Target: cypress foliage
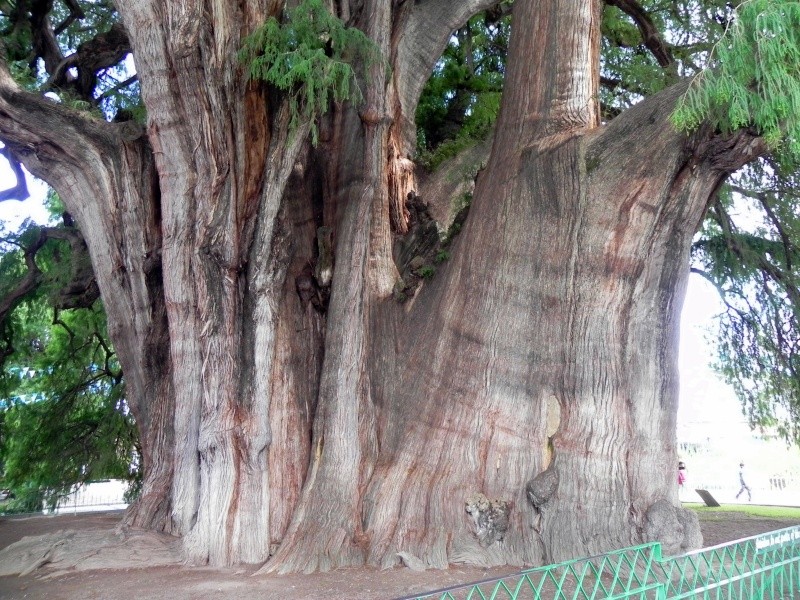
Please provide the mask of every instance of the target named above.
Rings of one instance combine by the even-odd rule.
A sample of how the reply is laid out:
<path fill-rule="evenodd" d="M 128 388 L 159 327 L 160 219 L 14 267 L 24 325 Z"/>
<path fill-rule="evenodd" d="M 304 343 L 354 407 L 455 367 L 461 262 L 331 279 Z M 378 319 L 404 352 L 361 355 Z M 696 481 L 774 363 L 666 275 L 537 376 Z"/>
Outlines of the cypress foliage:
<path fill-rule="evenodd" d="M 267 82 L 288 95 L 291 118 L 290 127 L 294 129 L 302 122 L 311 122 L 312 143 L 316 145 L 318 141 L 317 120 L 328 111 L 331 100 L 338 102 L 349 101 L 357 105 L 363 99 L 357 80 L 357 68 L 365 69 L 379 61 L 379 50 L 359 29 L 348 27 L 338 18 L 330 13 L 320 0 L 305 0 L 287 12 L 283 23 L 272 17 L 245 39 L 239 58 L 248 65 L 248 73 L 251 78 Z"/>
<path fill-rule="evenodd" d="M 784 168 L 793 169 L 800 165 L 800 2 L 793 0 L 747 0 L 739 6 L 727 32 L 713 49 L 711 67 L 697 76 L 673 116 L 674 123 L 682 130 L 691 131 L 706 121 L 725 133 L 750 126 L 763 136 Z"/>

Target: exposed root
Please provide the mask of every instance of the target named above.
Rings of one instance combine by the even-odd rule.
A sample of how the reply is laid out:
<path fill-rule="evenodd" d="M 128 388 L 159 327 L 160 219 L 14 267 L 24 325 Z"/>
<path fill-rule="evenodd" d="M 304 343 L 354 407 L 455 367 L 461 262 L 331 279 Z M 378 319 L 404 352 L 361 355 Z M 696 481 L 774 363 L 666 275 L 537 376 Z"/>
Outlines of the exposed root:
<path fill-rule="evenodd" d="M 656 541 L 661 542 L 664 553 L 668 555 L 679 554 L 702 546 L 702 535 L 696 513 L 681 507 L 676 507 L 666 500 L 662 499 L 651 505 L 646 514 L 645 521 L 644 534 L 646 541 Z"/>
<path fill-rule="evenodd" d="M 161 493 L 152 492 L 144 494 L 132 504 L 127 509 L 123 518 L 123 524 L 128 527 L 147 529 L 168 534 L 173 532 L 170 501 L 168 495 Z"/>
<path fill-rule="evenodd" d="M 17 575 L 23 576 L 41 569 L 51 572 L 63 572 L 69 570 L 124 569 L 174 565 L 180 564 L 179 540 L 166 535 L 143 531 L 127 531 L 123 534 L 114 530 L 84 531 L 63 530 L 51 534 L 27 537 L 0 550 L 0 576 Z"/>

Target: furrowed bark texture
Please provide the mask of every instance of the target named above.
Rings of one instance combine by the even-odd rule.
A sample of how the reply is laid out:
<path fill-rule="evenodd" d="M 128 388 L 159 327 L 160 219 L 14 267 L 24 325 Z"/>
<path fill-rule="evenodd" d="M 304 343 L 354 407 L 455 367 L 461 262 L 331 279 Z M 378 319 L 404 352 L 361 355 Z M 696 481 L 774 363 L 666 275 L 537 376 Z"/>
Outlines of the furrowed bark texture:
<path fill-rule="evenodd" d="M 426 62 L 425 72 L 429 72 L 452 32 L 477 11 L 492 3 L 475 0 L 461 3 L 444 1 L 394 7 L 389 3 L 374 0 L 353 11 L 349 1 L 339 4 L 340 16 L 365 32 L 392 64 L 393 79 L 387 79 L 385 65 L 374 65 L 366 77 L 365 103 L 357 113 L 348 109 L 337 111 L 323 132 L 324 153 L 317 155 L 325 163 L 324 222 L 334 229 L 336 248 L 317 411 L 314 422 L 311 464 L 301 500 L 282 544 L 266 569 L 282 572 L 322 570 L 365 563 L 370 540 L 363 527 L 363 492 L 371 476 L 378 452 L 376 413 L 371 392 L 370 376 L 374 373 L 370 337 L 374 310 L 390 296 L 398 273 L 392 259 L 393 232 L 404 231 L 406 195 L 413 190 L 413 177 L 409 175 L 407 156 L 414 150 L 407 134 L 425 76 L 407 69 L 415 61 Z M 428 28 L 427 50 L 421 51 L 401 42 L 408 36 L 420 36 L 423 22 Z M 430 9 L 449 16 L 444 20 L 426 20 Z"/>
<path fill-rule="evenodd" d="M 385 70 L 379 65 L 372 70 L 365 104 L 359 116 L 351 110 L 337 114 L 331 126 L 332 159 L 326 172 L 331 196 L 326 205 L 327 217 L 335 226 L 336 251 L 322 369 L 312 445 L 312 460 L 301 498 L 284 541 L 272 562 L 280 572 L 326 570 L 337 567 L 363 564 L 363 533 L 359 516 L 360 492 L 369 476 L 374 453 L 374 417 L 368 390 L 366 324 L 371 297 L 380 285 L 370 280 L 381 268 L 370 270 L 370 260 L 386 265 L 389 259 L 385 241 L 388 233 L 388 206 L 386 200 L 386 140 L 389 121 L 384 93 L 386 87 Z M 362 27 L 384 54 L 388 56 L 391 8 L 387 2 L 365 2 Z"/>
<path fill-rule="evenodd" d="M 310 571 L 365 564 L 387 567 L 419 559 L 425 566 L 539 564 L 659 538 L 670 552 L 700 544 L 697 521 L 680 508 L 674 479 L 677 323 L 686 282 L 689 246 L 709 199 L 725 175 L 764 150 L 746 131 L 724 139 L 704 130 L 689 140 L 674 131 L 667 119 L 683 87 L 667 89 L 601 127 L 597 102 L 601 2 L 597 0 L 516 0 L 506 86 L 490 160 L 477 181 L 469 218 L 437 275 L 402 305 L 392 297 L 400 278 L 395 259 L 414 232 L 413 114 L 423 85 L 451 34 L 473 14 L 494 4 L 488 0 L 354 1 L 333 2 L 341 19 L 367 33 L 389 63 L 372 65 L 362 84 L 363 106 L 336 105 L 320 124 L 320 147 L 308 147 L 308 124 L 289 134 L 287 106 L 275 92 L 247 81 L 235 56 L 245 34 L 282 8 L 278 0 L 247 2 L 129 0 L 118 5 L 133 48 L 148 116 L 147 134 L 80 118 L 55 104 L 23 94 L 0 69 L 0 136 L 31 171 L 54 185 L 77 219 L 90 251 L 145 446 L 146 492 L 125 521 L 182 535 L 188 561 L 221 565 L 265 562 L 271 572 Z"/>
<path fill-rule="evenodd" d="M 124 368 L 128 402 L 139 427 L 143 467 L 146 474 L 140 499 L 125 519 L 132 524 L 171 532 L 170 520 L 173 446 L 172 418 L 173 406 L 167 325 L 164 305 L 160 249 L 161 239 L 157 181 L 151 149 L 139 127 L 133 124 L 108 124 L 78 115 L 52 102 L 26 93 L 14 83 L 4 65 L 0 63 L 0 132 L 7 146 L 31 173 L 47 181 L 56 189 L 84 236 L 108 317 L 109 333 Z"/>
<path fill-rule="evenodd" d="M 263 562 L 270 555 L 270 513 L 282 515 L 302 472 L 286 475 L 281 463 L 271 481 L 268 455 L 274 419 L 280 441 L 304 428 L 289 411 L 298 408 L 295 386 L 307 393 L 315 387 L 281 382 L 280 372 L 292 358 L 285 333 L 277 327 L 291 253 L 285 248 L 286 232 L 281 230 L 281 205 L 286 184 L 308 132 L 305 127 L 289 136 L 288 113 L 277 105 L 269 111 L 265 90 L 248 83 L 236 58 L 243 35 L 280 10 L 280 2 L 221 3 L 185 2 L 181 4 L 139 1 L 119 7 L 132 38 L 145 101 L 149 109 L 148 131 L 155 153 L 162 196 L 164 283 L 170 331 L 170 354 L 174 365 L 175 431 L 174 526 L 184 536 L 187 559 L 202 563 L 223 564 Z M 285 482 L 289 478 L 284 497 L 272 495 L 272 483 Z M 278 447 L 279 457 L 286 458 L 286 447 Z"/>
<path fill-rule="evenodd" d="M 596 103 L 599 2 L 516 2 L 507 85 L 491 161 L 480 177 L 468 222 L 444 271 L 416 299 L 394 334 L 386 324 L 374 325 L 374 340 L 391 340 L 380 346 L 370 376 L 377 421 L 377 461 L 362 501 L 367 563 L 384 566 L 398 565 L 400 556 L 414 555 L 426 565 L 444 568 L 449 562 L 529 564 L 594 553 L 648 539 L 661 539 L 671 551 L 699 544 L 697 521 L 679 507 L 674 487 L 677 319 L 685 283 L 690 241 L 710 197 L 729 168 L 696 139 L 693 144 L 674 132 L 667 120 L 680 88 L 647 101 L 601 130 Z"/>

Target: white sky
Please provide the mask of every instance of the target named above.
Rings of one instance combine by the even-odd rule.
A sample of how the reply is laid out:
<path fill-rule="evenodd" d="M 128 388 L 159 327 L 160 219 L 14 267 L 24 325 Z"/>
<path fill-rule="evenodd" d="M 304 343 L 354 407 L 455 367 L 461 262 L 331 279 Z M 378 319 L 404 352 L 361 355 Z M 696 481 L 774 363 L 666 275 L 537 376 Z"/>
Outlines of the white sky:
<path fill-rule="evenodd" d="M 709 340 L 713 331 L 713 317 L 722 311 L 722 304 L 714 287 L 699 275 L 691 274 L 682 315 L 679 365 L 681 382 L 679 411 L 678 415 L 679 427 L 694 423 L 701 423 L 713 426 L 733 427 L 743 434 L 748 431 L 739 401 L 734 392 L 708 365 L 716 359 L 715 351 Z"/>
<path fill-rule="evenodd" d="M 0 202 L 0 220 L 7 231 L 15 231 L 25 218 L 30 218 L 40 223 L 45 223 L 50 215 L 41 204 L 46 194 L 47 186 L 42 182 L 34 178 L 28 174 L 27 181 L 30 197 L 25 201 L 9 200 Z M 0 190 L 7 189 L 15 185 L 15 178 L 8 164 L 4 158 L 0 158 Z"/>

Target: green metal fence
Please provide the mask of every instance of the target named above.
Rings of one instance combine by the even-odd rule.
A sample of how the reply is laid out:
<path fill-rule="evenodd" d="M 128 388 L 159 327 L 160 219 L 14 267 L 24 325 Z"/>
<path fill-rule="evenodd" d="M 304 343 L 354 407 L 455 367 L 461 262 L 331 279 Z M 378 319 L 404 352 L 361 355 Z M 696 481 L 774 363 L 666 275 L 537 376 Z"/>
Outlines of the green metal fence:
<path fill-rule="evenodd" d="M 680 556 L 670 557 L 661 560 L 666 598 L 678 600 L 685 598 L 730 598 L 745 599 L 800 598 L 800 577 L 800 527 L 792 527 L 726 544 L 703 549 Z"/>
<path fill-rule="evenodd" d="M 634 599 L 677 600 L 687 598 L 746 600 L 800 599 L 800 525 L 673 557 L 662 557 L 660 543 L 651 543 L 611 552 L 600 556 L 580 559 L 523 571 L 503 578 L 487 580 L 463 586 L 433 591 L 421 596 L 412 596 L 400 600 L 609 600 Z"/>

